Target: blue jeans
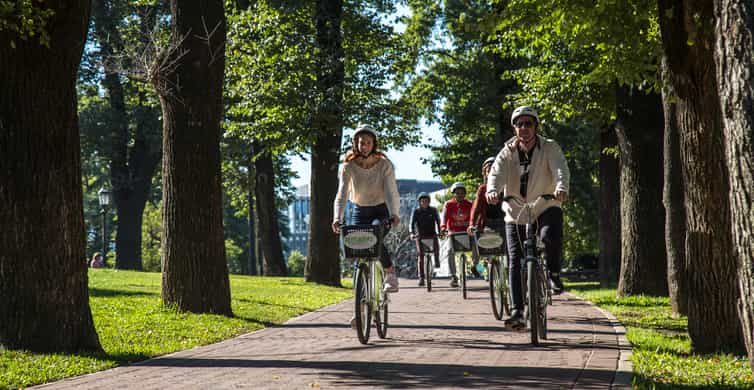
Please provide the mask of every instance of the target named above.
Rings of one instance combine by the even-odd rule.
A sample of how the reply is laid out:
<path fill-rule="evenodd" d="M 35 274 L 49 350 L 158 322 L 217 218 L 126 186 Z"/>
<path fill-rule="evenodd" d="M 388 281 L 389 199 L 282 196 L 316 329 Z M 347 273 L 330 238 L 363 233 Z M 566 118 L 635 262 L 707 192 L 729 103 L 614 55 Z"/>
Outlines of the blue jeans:
<path fill-rule="evenodd" d="M 563 227 L 563 213 L 560 207 L 550 207 L 537 218 L 538 235 L 544 244 L 544 257 L 550 273 L 559 273 L 561 267 Z M 509 268 L 509 281 L 514 309 L 523 310 L 522 277 L 524 254 L 523 242 L 526 238 L 525 225 L 506 223 L 506 233 L 510 263 Z"/>
<path fill-rule="evenodd" d="M 351 223 L 359 225 L 370 225 L 375 220 L 382 220 L 387 219 L 391 216 L 385 203 L 374 206 L 364 206 L 354 205 Z M 387 249 L 384 244 L 384 240 L 383 239 L 382 248 L 382 254 L 380 261 L 382 264 L 383 268 L 390 268 L 393 264 L 389 256 Z M 385 231 L 385 236 L 390 231 L 388 226 Z"/>

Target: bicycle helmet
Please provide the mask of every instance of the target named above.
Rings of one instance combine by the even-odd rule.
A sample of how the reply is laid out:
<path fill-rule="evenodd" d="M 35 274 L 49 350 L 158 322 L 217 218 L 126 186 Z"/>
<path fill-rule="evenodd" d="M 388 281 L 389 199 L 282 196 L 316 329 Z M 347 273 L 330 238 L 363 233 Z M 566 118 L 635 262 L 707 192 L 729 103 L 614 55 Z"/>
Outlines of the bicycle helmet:
<path fill-rule="evenodd" d="M 356 140 L 358 135 L 365 132 L 370 134 L 374 137 L 375 141 L 376 141 L 378 137 L 376 132 L 375 130 L 371 125 L 367 124 L 359 124 L 356 128 L 354 133 L 353 135 L 353 139 Z"/>
<path fill-rule="evenodd" d="M 359 124 L 356 128 L 354 133 L 352 137 L 352 149 L 353 153 L 358 153 L 358 136 L 363 133 L 368 133 L 373 137 L 374 143 L 372 150 L 369 154 L 370 156 L 377 151 L 379 146 L 378 142 L 378 138 L 377 134 L 375 130 L 371 125 L 367 124 Z"/>
<path fill-rule="evenodd" d="M 538 113 L 532 108 L 527 106 L 520 106 L 514 110 L 511 119 L 511 125 L 515 125 L 516 119 L 521 116 L 530 116 L 534 118 L 537 125 L 539 122 Z"/>
<path fill-rule="evenodd" d="M 423 198 L 425 198 L 429 200 L 431 200 L 430 195 L 425 192 L 423 192 L 418 195 L 417 200 L 419 201 Z"/>
<path fill-rule="evenodd" d="M 465 190 L 467 190 L 466 189 L 465 185 L 461 182 L 456 182 L 454 183 L 453 183 L 450 190 L 451 190 L 451 193 L 455 193 L 456 190 L 461 188 Z"/>

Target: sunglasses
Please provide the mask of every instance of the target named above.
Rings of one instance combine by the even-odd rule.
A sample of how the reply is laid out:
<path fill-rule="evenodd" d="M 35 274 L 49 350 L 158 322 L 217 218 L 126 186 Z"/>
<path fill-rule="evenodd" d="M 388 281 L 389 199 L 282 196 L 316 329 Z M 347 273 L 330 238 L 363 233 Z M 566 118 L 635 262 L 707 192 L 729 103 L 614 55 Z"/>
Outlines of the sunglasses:
<path fill-rule="evenodd" d="M 515 127 L 520 128 L 533 128 L 534 126 L 534 122 L 530 121 L 520 121 L 515 123 Z"/>

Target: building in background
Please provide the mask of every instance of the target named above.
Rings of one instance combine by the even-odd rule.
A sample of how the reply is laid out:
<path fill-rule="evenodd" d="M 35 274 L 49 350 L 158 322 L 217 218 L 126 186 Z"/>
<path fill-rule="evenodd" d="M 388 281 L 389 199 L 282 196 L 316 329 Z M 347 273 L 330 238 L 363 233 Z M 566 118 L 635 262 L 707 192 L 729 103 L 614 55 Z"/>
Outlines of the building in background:
<path fill-rule="evenodd" d="M 287 214 L 289 218 L 290 238 L 285 242 L 290 251 L 296 250 L 305 255 L 307 254 L 307 243 L 309 220 L 310 195 L 308 184 L 297 188 L 295 200 L 289 205 Z M 417 198 L 418 194 L 423 192 L 432 193 L 445 190 L 445 186 L 439 181 L 424 181 L 408 179 L 398 179 L 397 184 L 400 197 L 400 216 L 402 223 L 408 223 L 412 214 L 414 209 L 419 206 Z M 348 202 L 345 212 L 345 220 L 348 221 L 353 206 Z M 284 254 L 286 259 L 290 252 Z"/>

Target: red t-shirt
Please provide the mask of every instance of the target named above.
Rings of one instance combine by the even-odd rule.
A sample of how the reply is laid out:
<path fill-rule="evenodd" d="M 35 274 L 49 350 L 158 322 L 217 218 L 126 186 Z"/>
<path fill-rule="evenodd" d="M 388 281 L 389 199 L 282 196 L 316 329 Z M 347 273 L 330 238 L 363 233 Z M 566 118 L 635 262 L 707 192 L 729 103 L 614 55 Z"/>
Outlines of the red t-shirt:
<path fill-rule="evenodd" d="M 453 198 L 445 203 L 444 208 L 442 224 L 441 228 L 451 232 L 465 232 L 468 226 L 471 213 L 472 203 L 465 199 L 460 203 L 457 202 L 455 198 Z"/>

